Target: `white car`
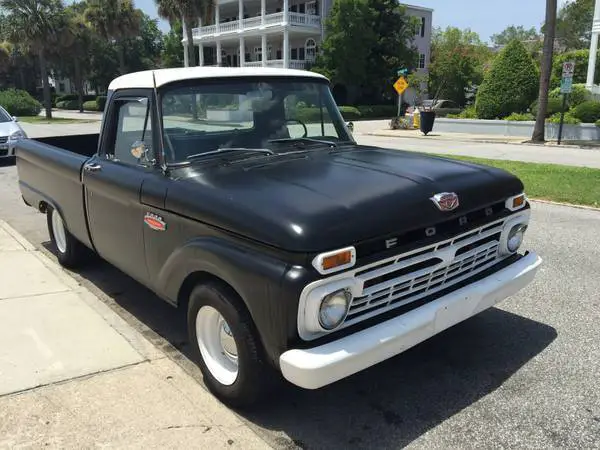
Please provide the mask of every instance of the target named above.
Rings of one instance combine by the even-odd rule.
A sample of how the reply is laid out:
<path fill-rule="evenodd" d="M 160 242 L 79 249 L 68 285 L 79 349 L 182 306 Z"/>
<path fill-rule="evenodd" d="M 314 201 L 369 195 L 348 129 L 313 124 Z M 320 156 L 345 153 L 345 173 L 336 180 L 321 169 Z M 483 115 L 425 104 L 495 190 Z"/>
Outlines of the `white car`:
<path fill-rule="evenodd" d="M 14 156 L 17 141 L 22 138 L 27 138 L 25 131 L 20 126 L 16 117 L 10 116 L 8 112 L 0 105 L 0 159 L 2 158 Z"/>

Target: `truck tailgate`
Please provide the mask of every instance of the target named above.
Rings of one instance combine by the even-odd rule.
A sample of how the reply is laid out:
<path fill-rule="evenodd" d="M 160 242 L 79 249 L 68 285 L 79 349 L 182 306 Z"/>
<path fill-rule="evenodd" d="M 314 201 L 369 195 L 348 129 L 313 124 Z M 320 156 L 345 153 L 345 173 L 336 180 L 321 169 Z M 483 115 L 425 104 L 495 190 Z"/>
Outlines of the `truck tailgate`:
<path fill-rule="evenodd" d="M 83 165 L 90 157 L 30 139 L 24 139 L 18 143 L 16 153 L 16 161 L 19 180 L 19 187 L 25 201 L 37 209 L 43 201 L 55 208 L 60 212 L 66 227 L 76 238 L 87 246 L 91 247 L 87 226 L 84 202 L 84 193 L 81 174 Z"/>

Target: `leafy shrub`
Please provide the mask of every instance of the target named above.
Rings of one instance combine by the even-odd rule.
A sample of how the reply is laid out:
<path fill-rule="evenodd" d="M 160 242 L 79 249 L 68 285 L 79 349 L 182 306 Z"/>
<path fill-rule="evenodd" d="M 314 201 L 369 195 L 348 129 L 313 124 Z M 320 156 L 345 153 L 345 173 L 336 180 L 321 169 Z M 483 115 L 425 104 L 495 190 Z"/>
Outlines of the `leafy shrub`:
<path fill-rule="evenodd" d="M 514 112 L 522 112 L 526 111 L 538 94 L 539 80 L 539 74 L 531 56 L 521 42 L 513 40 L 506 46 L 494 60 L 491 69 L 487 72 L 484 80 L 477 92 L 476 103 L 477 117 L 484 119 L 492 119 L 505 117 Z"/>
<path fill-rule="evenodd" d="M 551 86 L 556 87 L 560 86 L 560 82 L 562 75 L 562 66 L 564 62 L 569 61 L 575 62 L 575 70 L 573 79 L 573 83 L 577 84 L 586 83 L 589 54 L 589 49 L 584 49 L 582 50 L 577 50 L 556 54 L 553 58 L 551 81 Z M 597 58 L 596 65 L 596 73 L 600 73 L 600 58 Z"/>
<path fill-rule="evenodd" d="M 447 113 L 446 118 L 464 119 L 477 119 L 477 113 L 474 105 L 471 105 L 462 111 L 458 114 L 448 114 Z"/>
<path fill-rule="evenodd" d="M 388 118 L 393 117 L 397 115 L 397 105 L 360 105 L 356 107 L 360 113 L 362 119 L 377 119 Z"/>
<path fill-rule="evenodd" d="M 56 97 L 56 102 L 62 102 L 73 101 L 73 100 L 77 101 L 78 99 L 78 94 L 65 94 Z M 96 99 L 96 95 L 84 95 L 83 97 L 83 101 L 85 102 L 87 101 L 91 101 Z"/>
<path fill-rule="evenodd" d="M 79 108 L 79 103 L 77 99 L 73 100 L 67 100 L 57 101 L 56 105 L 58 109 L 73 110 L 78 110 Z"/>
<path fill-rule="evenodd" d="M 584 102 L 592 99 L 591 93 L 586 89 L 585 84 L 574 84 L 572 87 L 572 92 L 568 95 L 567 99 L 567 103 L 569 107 L 575 107 Z M 559 99 L 562 103 L 562 95 L 564 95 L 560 93 L 560 87 L 559 87 L 552 90 L 549 94 L 549 98 L 554 98 Z"/>
<path fill-rule="evenodd" d="M 0 91 L 0 105 L 4 107 L 10 115 L 17 116 L 37 116 L 40 112 L 42 108 L 42 105 L 28 93 L 22 90 L 8 89 L 10 90 Z"/>
<path fill-rule="evenodd" d="M 530 113 L 513 113 L 508 116 L 503 119 L 503 120 L 510 121 L 531 121 L 535 120 L 535 117 Z"/>
<path fill-rule="evenodd" d="M 292 119 L 296 119 L 302 122 L 307 123 L 320 121 L 321 114 L 319 108 L 309 107 L 299 108 L 296 113 L 295 117 L 292 117 Z"/>
<path fill-rule="evenodd" d="M 577 117 L 573 116 L 572 112 L 570 111 L 569 111 L 565 113 L 564 120 L 564 124 L 573 124 L 573 125 L 581 123 L 581 122 Z M 548 119 L 547 118 L 547 122 L 552 123 L 556 123 L 556 124 L 560 123 L 560 119 L 561 113 L 557 113 L 553 115 Z"/>
<path fill-rule="evenodd" d="M 87 111 L 97 111 L 99 110 L 98 107 L 96 100 L 92 100 L 84 102 L 83 107 L 84 110 Z"/>
<path fill-rule="evenodd" d="M 580 120 L 584 123 L 595 123 L 600 117 L 600 102 L 591 100 L 579 104 L 572 112 L 572 115 Z"/>
<path fill-rule="evenodd" d="M 348 106 L 340 106 L 339 109 L 341 113 L 343 118 L 346 120 L 356 120 L 361 118 L 361 114 L 357 108 L 356 107 Z"/>
<path fill-rule="evenodd" d="M 107 96 L 102 95 L 96 97 L 96 101 L 98 108 L 99 111 L 104 111 L 107 99 Z"/>
<path fill-rule="evenodd" d="M 595 123 L 596 126 L 599 127 L 600 127 L 600 120 L 597 120 Z"/>
<path fill-rule="evenodd" d="M 556 113 L 562 112 L 562 102 L 563 104 L 562 98 L 548 97 L 548 103 L 547 108 L 546 117 L 549 117 Z M 532 103 L 531 108 L 531 113 L 535 116 L 537 116 L 538 108 L 538 99 Z"/>

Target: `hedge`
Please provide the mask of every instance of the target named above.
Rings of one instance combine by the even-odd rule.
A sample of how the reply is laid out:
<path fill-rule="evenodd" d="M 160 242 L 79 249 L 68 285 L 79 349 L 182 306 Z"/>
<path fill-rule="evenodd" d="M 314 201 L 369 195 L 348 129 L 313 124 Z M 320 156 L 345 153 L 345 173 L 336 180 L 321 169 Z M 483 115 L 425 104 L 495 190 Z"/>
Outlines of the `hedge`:
<path fill-rule="evenodd" d="M 535 117 L 530 113 L 513 113 L 508 116 L 507 116 L 502 120 L 511 121 L 534 121 Z"/>
<path fill-rule="evenodd" d="M 600 117 L 600 102 L 591 100 L 589 100 L 580 104 L 572 110 L 572 115 L 580 120 L 584 123 L 595 123 Z"/>
<path fill-rule="evenodd" d="M 0 91 L 0 103 L 7 111 L 11 116 L 37 116 L 41 111 L 42 107 L 41 103 L 31 96 L 28 92 L 22 90 L 8 89 L 10 90 Z"/>
<path fill-rule="evenodd" d="M 96 97 L 96 101 L 98 108 L 99 111 L 104 111 L 107 99 L 107 96 L 101 95 L 103 96 L 98 96 Z"/>
<path fill-rule="evenodd" d="M 573 116 L 571 111 L 569 111 L 565 113 L 564 118 L 564 124 L 571 124 L 573 125 L 581 123 L 581 120 L 576 117 Z M 560 119 L 561 113 L 557 113 L 553 115 L 548 119 L 547 118 L 547 122 L 556 124 L 560 123 Z"/>
<path fill-rule="evenodd" d="M 366 119 L 366 118 L 373 119 L 386 119 L 397 116 L 398 105 L 360 105 L 355 107 L 361 113 L 361 118 Z"/>
<path fill-rule="evenodd" d="M 512 113 L 520 113 L 526 111 L 538 94 L 539 80 L 539 74 L 532 58 L 521 42 L 513 40 L 505 47 L 495 59 L 483 82 L 478 90 L 476 98 L 476 109 L 478 117 L 482 119 L 494 119 L 506 117 Z"/>
<path fill-rule="evenodd" d="M 549 117 L 553 115 L 562 111 L 562 104 L 563 102 L 561 98 L 549 97 L 548 102 L 547 108 L 546 117 Z M 537 116 L 538 108 L 538 102 L 537 100 L 532 103 L 531 108 L 531 113 L 535 116 Z"/>
<path fill-rule="evenodd" d="M 79 108 L 79 101 L 77 100 L 64 100 L 62 101 L 57 101 L 56 106 L 58 109 L 73 110 L 78 110 Z"/>
<path fill-rule="evenodd" d="M 339 109 L 342 116 L 345 120 L 357 120 L 361 118 L 361 112 L 356 107 L 348 106 L 340 106 Z"/>
<path fill-rule="evenodd" d="M 584 102 L 592 98 L 590 91 L 586 90 L 585 84 L 574 84 L 572 87 L 572 91 L 567 97 L 567 103 L 569 107 L 575 107 Z M 562 103 L 563 94 L 560 93 L 560 88 L 554 88 L 549 94 L 549 98 L 553 98 L 560 99 Z"/>
<path fill-rule="evenodd" d="M 57 96 L 56 100 L 57 104 L 59 102 L 67 101 L 78 100 L 78 94 L 67 94 L 63 95 Z M 83 97 L 83 101 L 85 102 L 87 101 L 91 101 L 96 99 L 96 95 L 84 95 Z"/>
<path fill-rule="evenodd" d="M 83 107 L 84 111 L 98 111 L 98 105 L 96 100 L 92 100 L 84 102 Z"/>

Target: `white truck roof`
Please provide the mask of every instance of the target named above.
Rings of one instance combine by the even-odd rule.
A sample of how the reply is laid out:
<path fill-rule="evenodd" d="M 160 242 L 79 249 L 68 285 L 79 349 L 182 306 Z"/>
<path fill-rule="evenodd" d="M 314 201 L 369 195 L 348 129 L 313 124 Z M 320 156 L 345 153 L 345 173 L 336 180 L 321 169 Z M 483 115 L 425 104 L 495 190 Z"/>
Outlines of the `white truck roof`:
<path fill-rule="evenodd" d="M 153 72 L 156 82 L 156 87 L 177 81 L 205 78 L 245 77 L 264 76 L 275 76 L 306 77 L 322 79 L 328 79 L 319 74 L 313 72 L 301 70 L 275 68 L 251 67 L 208 67 L 194 66 L 196 67 L 160 69 L 136 72 L 123 75 L 116 78 L 109 85 L 108 90 L 112 90 L 136 88 L 154 88 Z"/>

